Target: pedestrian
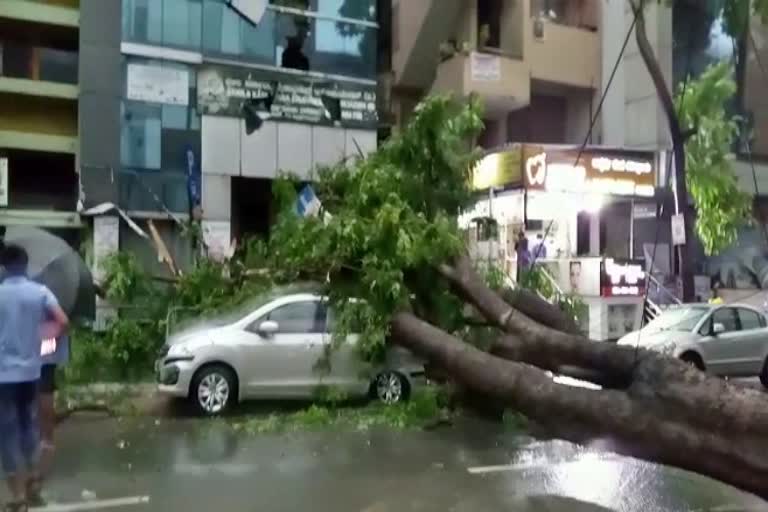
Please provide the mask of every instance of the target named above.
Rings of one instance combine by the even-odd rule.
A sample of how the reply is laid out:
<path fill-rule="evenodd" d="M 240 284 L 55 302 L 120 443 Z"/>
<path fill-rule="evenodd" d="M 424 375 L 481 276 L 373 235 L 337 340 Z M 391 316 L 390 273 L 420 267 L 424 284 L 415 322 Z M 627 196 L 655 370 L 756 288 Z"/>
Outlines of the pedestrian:
<path fill-rule="evenodd" d="M 41 374 L 38 387 L 39 412 L 41 436 L 40 451 L 40 463 L 41 477 L 45 478 L 50 470 L 55 450 L 55 440 L 54 435 L 56 419 L 55 404 L 55 393 L 57 389 L 56 376 L 57 368 L 65 364 L 69 357 L 69 340 L 67 335 L 62 335 L 57 338 L 44 339 L 41 352 L 42 359 Z"/>
<path fill-rule="evenodd" d="M 537 241 L 534 247 L 532 252 L 534 261 L 541 259 L 547 259 L 547 249 L 542 234 L 538 233 L 536 237 Z"/>
<path fill-rule="evenodd" d="M 712 295 L 708 302 L 711 304 L 723 304 L 724 302 L 722 298 L 720 293 L 721 285 L 720 281 L 715 281 L 712 287 L 711 293 Z"/>
<path fill-rule="evenodd" d="M 68 319 L 50 290 L 44 286 L 30 280 L 27 275 L 28 255 L 22 247 L 8 244 L 0 257 L 0 264 L 4 267 L 5 277 L 0 286 L 0 461 L 11 495 L 11 501 L 3 507 L 6 512 L 26 511 L 29 503 L 39 503 L 41 496 L 41 483 L 39 467 L 40 438 L 38 400 L 38 382 L 40 377 L 42 340 L 59 336 L 68 324 Z"/>
<path fill-rule="evenodd" d="M 529 242 L 522 228 L 518 233 L 517 240 L 515 244 L 515 249 L 517 260 L 517 271 L 518 283 L 530 265 L 531 256 L 529 248 Z"/>

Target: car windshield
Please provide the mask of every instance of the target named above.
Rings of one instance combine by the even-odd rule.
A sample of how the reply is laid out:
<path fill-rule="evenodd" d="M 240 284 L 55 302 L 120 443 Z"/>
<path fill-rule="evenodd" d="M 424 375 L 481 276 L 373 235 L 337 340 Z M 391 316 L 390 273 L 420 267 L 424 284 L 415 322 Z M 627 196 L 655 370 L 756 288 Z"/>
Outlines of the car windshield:
<path fill-rule="evenodd" d="M 687 307 L 668 310 L 664 312 L 658 317 L 646 325 L 642 331 L 650 331 L 654 332 L 667 330 L 684 331 L 691 331 L 708 311 L 707 307 Z"/>

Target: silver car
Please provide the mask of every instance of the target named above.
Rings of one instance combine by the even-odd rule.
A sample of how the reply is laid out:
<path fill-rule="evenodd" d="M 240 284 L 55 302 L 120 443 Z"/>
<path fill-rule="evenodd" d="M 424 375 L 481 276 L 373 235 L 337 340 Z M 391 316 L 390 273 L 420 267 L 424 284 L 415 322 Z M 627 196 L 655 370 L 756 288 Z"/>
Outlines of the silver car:
<path fill-rule="evenodd" d="M 764 386 L 768 387 L 768 320 L 763 312 L 749 306 L 734 304 L 724 305 L 704 304 L 678 306 L 667 310 L 640 330 L 628 334 L 619 340 L 618 344 L 644 347 L 672 355 L 713 374 L 728 377 L 750 377 L 759 376 Z"/>
<path fill-rule="evenodd" d="M 369 394 L 386 403 L 406 400 L 417 379 L 424 376 L 424 364 L 404 349 L 389 349 L 384 366 L 377 368 L 366 368 L 354 351 L 358 336 L 353 334 L 342 345 L 330 351 L 330 371 L 318 371 L 317 364 L 330 348 L 332 313 L 323 297 L 312 293 L 294 293 L 265 298 L 244 315 L 230 322 L 188 330 L 170 337 L 155 368 L 160 392 L 174 396 L 188 398 L 195 408 L 204 415 L 216 415 L 222 413 L 238 401 L 252 399 L 312 399 L 323 386 L 341 391 L 345 396 L 354 397 Z"/>

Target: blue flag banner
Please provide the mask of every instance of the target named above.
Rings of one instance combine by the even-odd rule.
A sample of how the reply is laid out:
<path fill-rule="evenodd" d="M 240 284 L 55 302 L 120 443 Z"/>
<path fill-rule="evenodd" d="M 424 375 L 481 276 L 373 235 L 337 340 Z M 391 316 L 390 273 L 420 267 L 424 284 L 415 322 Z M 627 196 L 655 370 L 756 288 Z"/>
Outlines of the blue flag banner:
<path fill-rule="evenodd" d="M 197 163 L 194 150 L 188 146 L 185 151 L 187 178 L 188 194 L 192 209 L 193 208 L 201 205 L 202 200 L 201 185 L 202 178 L 201 176 L 200 167 Z"/>
<path fill-rule="evenodd" d="M 321 202 L 310 185 L 306 185 L 300 192 L 297 199 L 296 208 L 297 213 L 301 216 L 304 217 L 316 216 L 319 212 L 321 208 Z"/>

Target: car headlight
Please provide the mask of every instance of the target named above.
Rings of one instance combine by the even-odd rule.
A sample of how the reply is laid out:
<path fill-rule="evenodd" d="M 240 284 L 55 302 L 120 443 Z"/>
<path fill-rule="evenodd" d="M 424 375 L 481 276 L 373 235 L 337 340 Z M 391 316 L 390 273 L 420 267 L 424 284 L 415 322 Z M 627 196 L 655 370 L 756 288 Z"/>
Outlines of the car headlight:
<path fill-rule="evenodd" d="M 172 345 L 169 350 L 165 360 L 166 364 L 171 362 L 178 361 L 188 361 L 193 359 L 194 355 L 192 351 L 184 344 L 179 344 L 175 345 Z"/>

